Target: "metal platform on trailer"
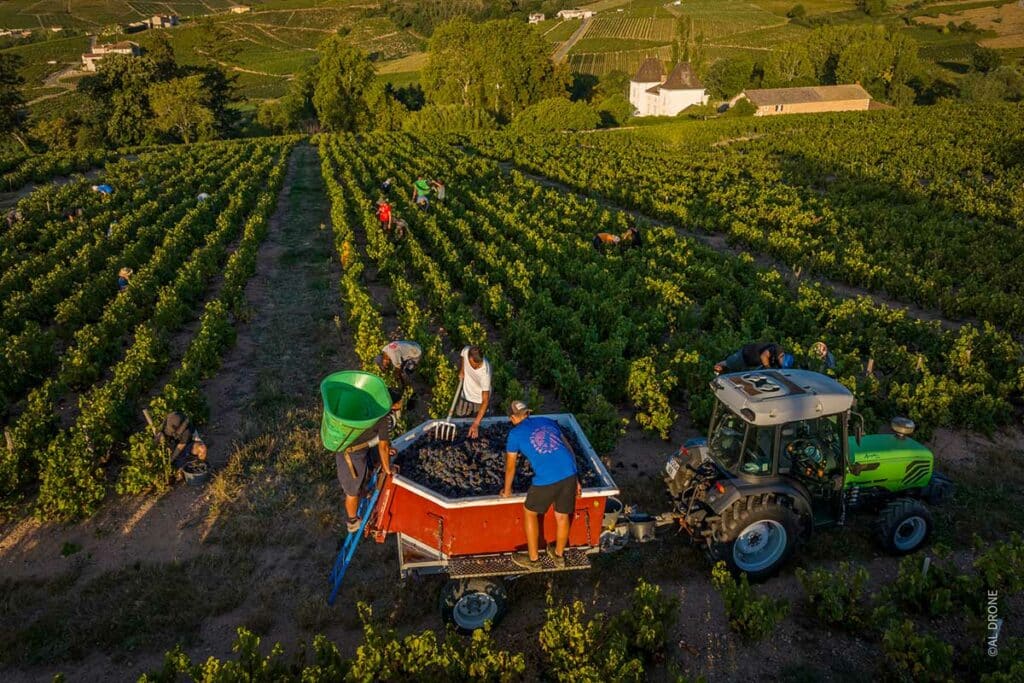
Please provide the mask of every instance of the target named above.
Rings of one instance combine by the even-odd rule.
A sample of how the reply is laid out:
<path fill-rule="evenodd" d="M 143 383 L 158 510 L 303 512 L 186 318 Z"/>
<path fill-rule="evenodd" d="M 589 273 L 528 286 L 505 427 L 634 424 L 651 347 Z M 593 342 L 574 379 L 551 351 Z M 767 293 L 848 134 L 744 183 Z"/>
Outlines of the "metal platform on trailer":
<path fill-rule="evenodd" d="M 543 551 L 539 554 L 541 561 L 536 569 L 525 569 L 511 560 L 512 554 L 502 554 L 483 556 L 454 557 L 448 560 L 448 573 L 451 578 L 470 578 L 509 575 L 524 575 L 539 572 L 570 571 L 590 568 L 591 564 L 588 552 L 579 548 L 566 548 L 565 553 L 565 567 L 556 567 L 554 560 Z"/>
<path fill-rule="evenodd" d="M 581 570 L 591 568 L 590 555 L 600 551 L 595 547 L 572 547 L 565 549 L 565 567 L 556 567 L 554 561 L 542 550 L 540 556 L 541 560 L 536 569 L 525 569 L 511 560 L 513 553 L 504 553 L 448 557 L 403 534 L 398 534 L 398 547 L 400 568 L 403 575 L 447 573 L 451 579 L 521 575 L 548 572 Z"/>

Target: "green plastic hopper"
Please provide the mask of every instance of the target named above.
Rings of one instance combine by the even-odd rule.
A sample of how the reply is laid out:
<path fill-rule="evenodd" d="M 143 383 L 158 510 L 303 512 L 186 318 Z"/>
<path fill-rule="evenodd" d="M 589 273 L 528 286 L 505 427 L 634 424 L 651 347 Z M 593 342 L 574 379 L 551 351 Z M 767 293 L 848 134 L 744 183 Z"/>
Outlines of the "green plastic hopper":
<path fill-rule="evenodd" d="M 359 371 L 343 371 L 331 374 L 322 381 L 320 386 L 324 409 L 321 427 L 321 436 L 324 446 L 331 451 L 338 451 L 348 446 L 357 439 L 362 432 L 371 427 L 390 411 L 391 401 L 387 386 L 383 380 L 375 375 Z"/>

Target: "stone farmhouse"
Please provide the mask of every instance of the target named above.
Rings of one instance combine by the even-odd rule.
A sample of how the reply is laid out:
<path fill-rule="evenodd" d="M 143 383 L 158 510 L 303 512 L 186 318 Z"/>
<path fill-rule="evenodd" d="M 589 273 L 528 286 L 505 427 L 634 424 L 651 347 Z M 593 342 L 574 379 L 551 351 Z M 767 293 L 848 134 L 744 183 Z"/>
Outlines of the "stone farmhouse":
<path fill-rule="evenodd" d="M 169 28 L 178 25 L 179 21 L 178 16 L 174 15 L 155 15 L 148 20 L 149 27 L 153 29 L 158 28 Z"/>
<path fill-rule="evenodd" d="M 82 54 L 83 70 L 89 72 L 96 72 L 99 62 L 108 55 L 117 54 L 127 55 L 136 57 L 142 55 L 142 48 L 137 44 L 130 41 L 121 41 L 121 42 L 110 44 L 102 44 L 94 45 L 91 52 Z"/>
<path fill-rule="evenodd" d="M 873 103 L 870 95 L 860 84 L 844 84 L 840 85 L 745 90 L 730 101 L 730 107 L 742 99 L 746 99 L 756 107 L 755 116 L 765 116 L 787 114 L 866 110 L 880 107 Z"/>

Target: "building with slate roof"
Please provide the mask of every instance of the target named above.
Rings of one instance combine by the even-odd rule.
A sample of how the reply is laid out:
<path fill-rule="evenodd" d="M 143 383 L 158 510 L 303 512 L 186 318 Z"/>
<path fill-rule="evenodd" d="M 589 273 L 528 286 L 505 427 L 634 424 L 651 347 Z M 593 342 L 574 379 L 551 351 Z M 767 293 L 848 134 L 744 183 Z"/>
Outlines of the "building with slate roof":
<path fill-rule="evenodd" d="M 648 58 L 640 66 L 637 72 L 630 82 L 629 98 L 637 116 L 674 116 L 690 106 L 707 104 L 708 99 L 707 92 L 689 63 L 683 62 L 676 65 L 666 78 L 662 63 L 657 58 Z"/>

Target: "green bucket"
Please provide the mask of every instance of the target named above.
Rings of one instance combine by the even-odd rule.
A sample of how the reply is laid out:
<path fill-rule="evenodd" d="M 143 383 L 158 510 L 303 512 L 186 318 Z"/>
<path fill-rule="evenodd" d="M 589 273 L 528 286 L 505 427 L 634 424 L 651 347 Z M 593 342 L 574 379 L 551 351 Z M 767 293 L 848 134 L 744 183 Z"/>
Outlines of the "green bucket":
<path fill-rule="evenodd" d="M 338 451 L 350 445 L 364 432 L 390 411 L 391 401 L 387 386 L 383 380 L 375 375 L 359 371 L 342 371 L 330 375 L 322 381 L 320 387 L 324 408 L 321 427 L 321 436 L 324 446 L 331 451 Z"/>

